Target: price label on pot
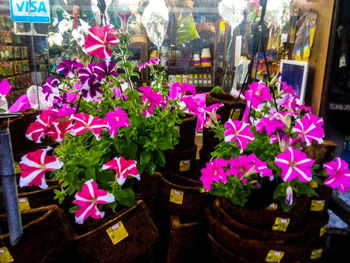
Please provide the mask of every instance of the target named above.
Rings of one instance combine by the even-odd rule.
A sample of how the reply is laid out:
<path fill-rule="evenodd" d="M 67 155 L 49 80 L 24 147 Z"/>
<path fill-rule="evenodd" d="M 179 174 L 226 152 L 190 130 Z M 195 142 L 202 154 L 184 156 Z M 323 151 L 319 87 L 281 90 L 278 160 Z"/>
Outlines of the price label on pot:
<path fill-rule="evenodd" d="M 273 203 L 266 208 L 268 210 L 277 210 L 278 206 L 278 204 L 274 203 Z"/>
<path fill-rule="evenodd" d="M 317 259 L 322 257 L 322 254 L 323 250 L 321 247 L 320 249 L 316 249 L 312 250 L 312 252 L 310 258 L 311 259 Z"/>
<path fill-rule="evenodd" d="M 280 231 L 284 232 L 286 231 L 289 224 L 290 220 L 289 218 L 283 218 L 277 217 L 274 224 L 272 228 L 273 231 Z"/>
<path fill-rule="evenodd" d="M 322 227 L 321 226 L 320 233 L 320 237 L 321 237 L 327 232 L 328 226 L 326 225 Z"/>
<path fill-rule="evenodd" d="M 15 162 L 14 166 L 15 164 L 15 172 L 16 174 L 20 174 L 22 171 L 18 162 Z"/>
<path fill-rule="evenodd" d="M 18 199 L 19 209 L 21 211 L 28 210 L 32 209 L 30 207 L 29 201 L 27 197 L 22 197 L 24 198 L 20 198 Z"/>
<path fill-rule="evenodd" d="M 182 205 L 183 201 L 184 192 L 173 189 L 171 189 L 170 198 L 170 202 L 178 204 Z"/>
<path fill-rule="evenodd" d="M 318 183 L 316 181 L 312 180 L 310 182 L 310 186 L 313 188 L 318 188 Z"/>
<path fill-rule="evenodd" d="M 310 210 L 313 211 L 322 211 L 324 210 L 325 200 L 312 200 L 311 202 L 311 206 Z"/>
<path fill-rule="evenodd" d="M 9 251 L 7 248 L 8 247 L 1 247 L 0 250 L 0 261 L 1 263 L 5 263 L 14 262 L 14 260 Z"/>
<path fill-rule="evenodd" d="M 189 171 L 191 167 L 191 160 L 182 160 L 180 161 L 180 165 L 179 169 L 181 173 L 182 172 Z"/>
<path fill-rule="evenodd" d="M 229 118 L 233 120 L 239 120 L 240 115 L 241 111 L 241 109 L 232 109 L 230 113 Z"/>
<path fill-rule="evenodd" d="M 114 225 L 106 230 L 106 231 L 110 238 L 113 244 L 114 245 L 115 245 L 127 237 L 128 237 L 128 233 L 125 228 L 122 222 L 120 221 Z"/>
<path fill-rule="evenodd" d="M 270 250 L 268 253 L 268 254 L 265 260 L 267 262 L 280 262 L 282 259 L 284 255 L 284 253 L 285 252 L 281 251 Z"/>

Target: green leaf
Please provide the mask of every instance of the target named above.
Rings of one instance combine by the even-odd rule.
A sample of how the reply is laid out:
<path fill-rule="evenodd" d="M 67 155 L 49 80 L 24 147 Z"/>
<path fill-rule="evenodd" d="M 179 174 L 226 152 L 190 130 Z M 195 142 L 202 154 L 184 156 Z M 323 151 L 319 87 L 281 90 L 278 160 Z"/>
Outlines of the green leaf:
<path fill-rule="evenodd" d="M 173 148 L 173 146 L 170 139 L 167 137 L 162 137 L 158 139 L 157 144 L 160 150 L 167 150 Z"/>
<path fill-rule="evenodd" d="M 80 208 L 78 207 L 80 206 L 76 205 L 74 206 L 70 208 L 69 207 L 69 211 L 70 213 L 74 213 Z"/>
<path fill-rule="evenodd" d="M 134 206 L 136 205 L 136 201 L 134 193 L 132 189 L 130 188 L 126 188 L 128 189 L 121 189 L 116 192 L 116 198 L 119 203 L 126 206 Z"/>
<path fill-rule="evenodd" d="M 164 153 L 162 152 L 164 151 L 161 151 L 157 150 L 156 153 L 156 160 L 158 165 L 162 167 L 164 167 L 166 162 Z"/>
<path fill-rule="evenodd" d="M 141 164 L 146 164 L 150 161 L 151 157 L 151 153 L 148 151 L 143 151 L 140 156 L 140 160 Z"/>

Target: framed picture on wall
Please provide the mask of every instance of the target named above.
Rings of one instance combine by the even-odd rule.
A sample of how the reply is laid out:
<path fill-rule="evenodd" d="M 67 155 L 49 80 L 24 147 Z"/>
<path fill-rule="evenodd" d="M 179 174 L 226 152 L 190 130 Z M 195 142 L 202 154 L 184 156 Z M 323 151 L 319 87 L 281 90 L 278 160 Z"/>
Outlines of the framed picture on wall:
<path fill-rule="evenodd" d="M 291 60 L 281 60 L 281 64 L 280 69 L 281 75 L 280 79 L 282 82 L 286 82 L 287 84 L 292 86 L 294 91 L 295 91 L 299 103 L 304 103 L 306 87 L 308 74 L 308 66 L 309 68 L 308 62 Z"/>

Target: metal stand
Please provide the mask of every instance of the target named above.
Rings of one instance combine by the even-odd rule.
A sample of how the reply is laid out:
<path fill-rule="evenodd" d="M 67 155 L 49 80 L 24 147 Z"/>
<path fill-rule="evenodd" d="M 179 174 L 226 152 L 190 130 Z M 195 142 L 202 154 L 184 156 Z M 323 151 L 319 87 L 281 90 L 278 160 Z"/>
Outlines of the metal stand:
<path fill-rule="evenodd" d="M 10 236 L 10 242 L 12 246 L 18 244 L 23 233 L 21 219 L 19 210 L 16 177 L 12 152 L 12 148 L 9 130 L 8 128 L 0 129 L 0 173 L 3 189 L 3 193 L 4 199 L 6 206 L 7 211 L 8 225 Z M 10 117 L 17 117 L 22 114 L 14 114 L 0 114 L 0 120 L 5 118 L 9 120 Z"/>

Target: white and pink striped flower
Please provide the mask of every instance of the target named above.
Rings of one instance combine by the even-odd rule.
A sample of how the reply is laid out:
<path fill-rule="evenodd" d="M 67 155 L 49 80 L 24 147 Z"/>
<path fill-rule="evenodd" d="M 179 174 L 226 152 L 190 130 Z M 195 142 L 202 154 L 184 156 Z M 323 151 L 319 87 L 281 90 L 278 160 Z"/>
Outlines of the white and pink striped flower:
<path fill-rule="evenodd" d="M 41 139 L 46 135 L 50 128 L 53 124 L 58 124 L 58 120 L 56 118 L 56 112 L 52 110 L 46 110 L 41 113 L 43 114 L 38 115 L 36 121 L 30 124 L 30 125 L 27 130 L 26 137 L 28 139 L 37 143 L 41 143 Z"/>
<path fill-rule="evenodd" d="M 295 126 L 292 131 L 298 133 L 303 141 L 306 142 L 306 145 L 309 146 L 312 144 L 312 141 L 316 141 L 319 145 L 323 143 L 324 132 L 323 125 L 323 119 L 316 116 L 310 113 L 307 113 L 303 119 L 298 119 Z"/>
<path fill-rule="evenodd" d="M 94 56 L 95 55 L 100 59 L 106 59 L 111 58 L 112 54 L 113 53 L 109 50 L 108 45 L 116 45 L 120 42 L 119 41 L 115 35 L 115 30 L 109 25 L 101 27 L 93 27 L 89 28 L 89 32 L 86 38 L 85 45 L 85 49 L 86 53 L 90 56 Z"/>
<path fill-rule="evenodd" d="M 50 135 L 56 142 L 60 142 L 63 140 L 64 136 L 70 129 L 72 125 L 71 121 L 64 121 L 66 122 L 61 122 L 53 123 L 53 124 L 49 129 L 47 133 L 47 135 Z"/>
<path fill-rule="evenodd" d="M 82 191 L 76 193 L 73 203 L 79 206 L 78 210 L 75 213 L 75 220 L 77 224 L 83 224 L 86 219 L 90 216 L 95 219 L 102 219 L 105 213 L 103 211 L 99 211 L 97 207 L 98 204 L 102 204 L 111 203 L 115 201 L 114 195 L 104 190 L 98 188 L 98 184 L 91 179 L 87 181 L 83 184 Z"/>
<path fill-rule="evenodd" d="M 91 131 L 94 135 L 96 137 L 96 141 L 101 139 L 101 133 L 102 129 L 107 129 L 108 127 L 107 122 L 104 120 L 97 117 L 89 116 L 88 114 L 84 113 L 81 112 L 72 116 L 70 119 L 71 121 L 75 121 L 74 125 L 71 127 L 70 131 L 71 135 L 76 136 L 82 134 L 86 131 Z"/>
<path fill-rule="evenodd" d="M 110 161 L 103 165 L 102 170 L 113 169 L 116 173 L 116 180 L 119 185 L 123 185 L 126 180 L 129 176 L 135 177 L 138 180 L 140 180 L 140 176 L 138 171 L 136 167 L 136 161 L 132 160 L 128 160 L 124 159 L 121 155 L 121 157 L 116 157 Z"/>
<path fill-rule="evenodd" d="M 224 137 L 225 142 L 230 142 L 237 141 L 237 144 L 240 149 L 240 153 L 242 153 L 247 146 L 248 142 L 252 142 L 254 140 L 254 136 L 252 132 L 250 130 L 250 125 L 247 123 L 240 121 L 229 119 L 225 124 L 225 129 L 224 133 L 225 139 Z"/>
<path fill-rule="evenodd" d="M 31 186 L 38 186 L 43 189 L 46 189 L 48 186 L 44 176 L 47 171 L 62 169 L 63 163 L 56 157 L 47 155 L 47 152 L 53 148 L 49 147 L 45 149 L 40 149 L 34 152 L 29 153 L 23 156 L 19 164 L 22 171 L 19 182 L 20 187 Z"/>

